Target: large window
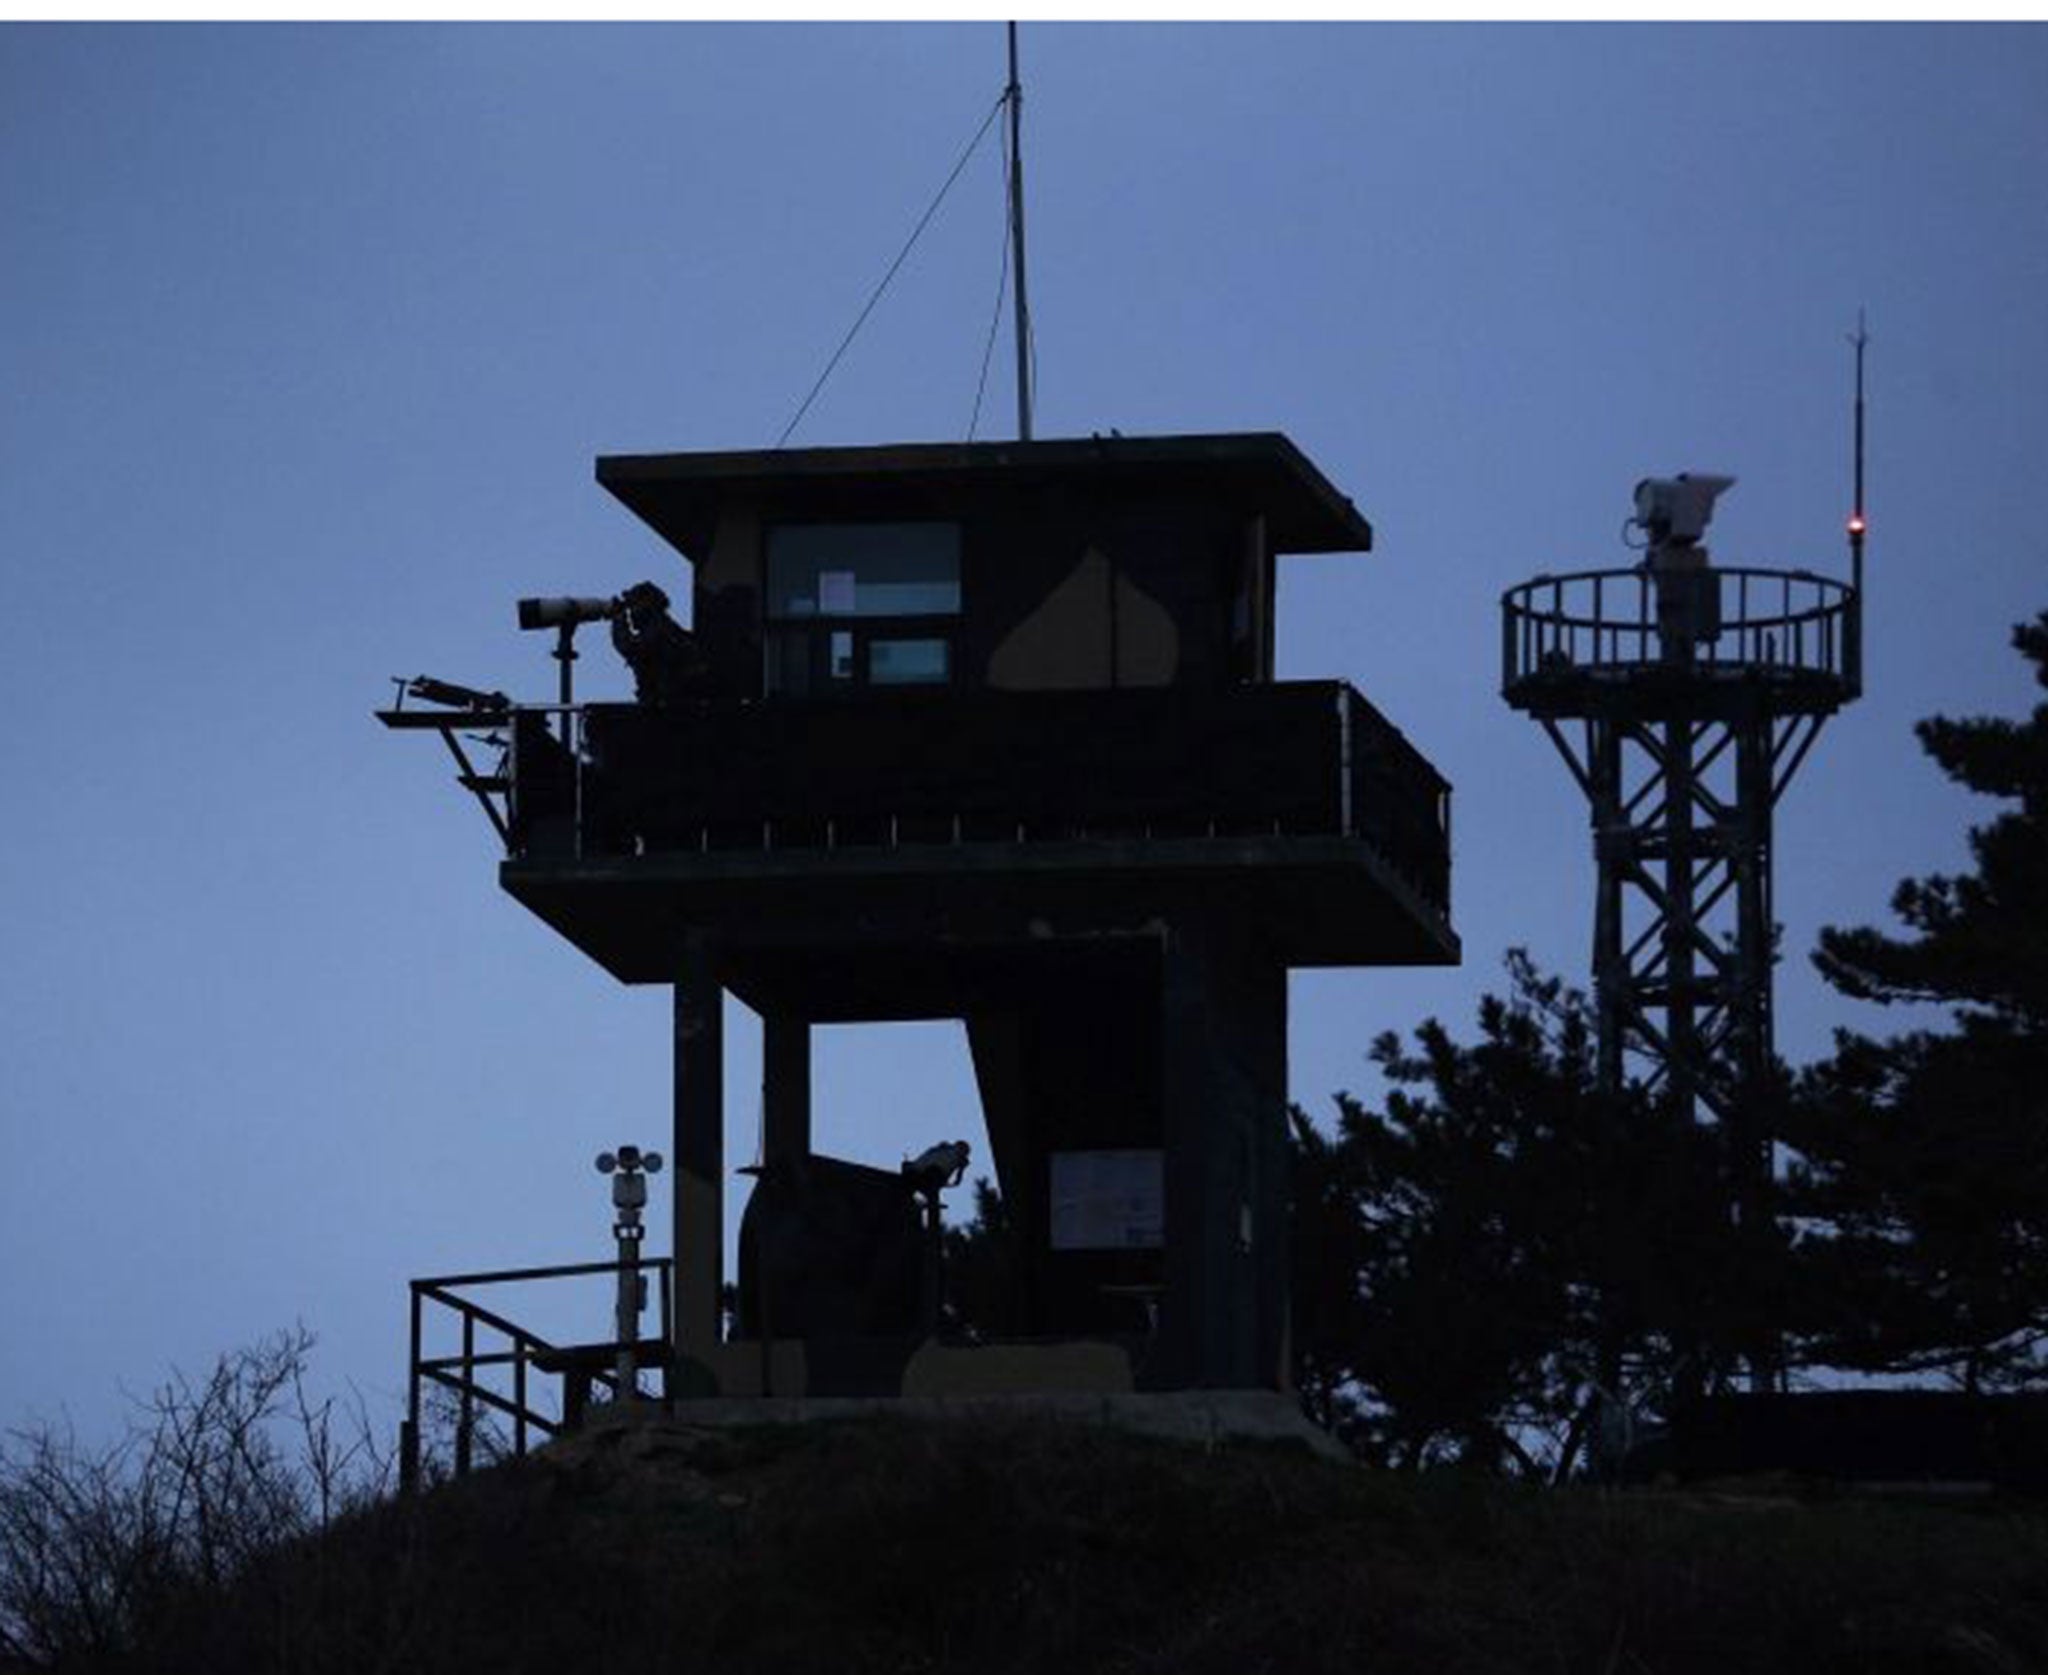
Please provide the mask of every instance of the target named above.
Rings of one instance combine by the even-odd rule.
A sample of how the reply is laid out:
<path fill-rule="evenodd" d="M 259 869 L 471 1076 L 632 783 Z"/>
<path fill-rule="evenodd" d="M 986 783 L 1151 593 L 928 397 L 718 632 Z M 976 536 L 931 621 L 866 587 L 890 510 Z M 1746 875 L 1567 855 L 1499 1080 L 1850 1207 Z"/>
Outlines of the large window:
<path fill-rule="evenodd" d="M 954 679 L 955 629 L 961 606 L 959 525 L 939 522 L 778 524 L 767 530 L 765 685 L 770 692 L 809 695 L 881 687 L 943 685 Z"/>

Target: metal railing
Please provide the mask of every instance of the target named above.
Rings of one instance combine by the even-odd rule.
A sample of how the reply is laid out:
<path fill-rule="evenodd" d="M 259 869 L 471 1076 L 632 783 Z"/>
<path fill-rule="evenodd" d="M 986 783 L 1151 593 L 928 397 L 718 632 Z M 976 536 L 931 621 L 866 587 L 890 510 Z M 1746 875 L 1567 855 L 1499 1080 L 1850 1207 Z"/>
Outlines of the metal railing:
<path fill-rule="evenodd" d="M 460 1289 L 619 1274 L 622 1263 L 610 1261 L 427 1277 L 410 1281 L 410 1344 L 407 1411 L 400 1438 L 400 1487 L 408 1493 L 418 1486 L 422 1467 L 423 1395 L 429 1385 L 452 1393 L 454 1404 L 452 1470 L 459 1478 L 471 1470 L 479 1412 L 498 1413 L 511 1421 L 513 1455 L 524 1456 L 533 1432 L 549 1438 L 576 1426 L 593 1386 L 605 1390 L 614 1401 L 623 1395 L 614 1367 L 622 1346 L 633 1356 L 636 1369 L 659 1369 L 667 1400 L 672 1334 L 672 1258 L 641 1258 L 622 1265 L 635 1272 L 654 1271 L 658 1277 L 659 1335 L 625 1347 L 616 1343 L 558 1345 L 464 1295 Z M 431 1304 L 452 1312 L 459 1322 L 460 1350 L 452 1355 L 425 1355 L 426 1312 Z M 561 1379 L 561 1395 L 551 1412 L 534 1404 L 534 1374 Z"/>
<path fill-rule="evenodd" d="M 507 845 L 512 855 L 592 858 L 660 852 L 796 851 L 1105 839 L 1328 835 L 1363 838 L 1439 912 L 1449 912 L 1449 785 L 1407 739 L 1354 689 L 1342 682 L 1303 682 L 1205 695 L 1166 690 L 1063 694 L 952 694 L 943 710 L 730 700 L 654 712 L 633 705 L 523 706 L 512 714 Z M 876 748 L 892 727 L 904 728 L 902 751 Z"/>
<path fill-rule="evenodd" d="M 1335 835 L 1366 840 L 1403 881 L 1448 921 L 1451 908 L 1451 786 L 1403 734 L 1350 686 L 1340 683 L 1334 687 L 1337 714 L 1339 799 Z"/>
<path fill-rule="evenodd" d="M 1721 567 L 1661 576 L 1642 568 L 1540 576 L 1503 594 L 1503 688 L 1510 693 L 1523 682 L 1685 667 L 1696 671 L 1834 682 L 1853 692 L 1860 684 L 1860 616 L 1856 594 L 1848 584 L 1806 571 Z M 1691 591 L 1685 627 L 1673 625 L 1671 605 L 1680 588 Z"/>

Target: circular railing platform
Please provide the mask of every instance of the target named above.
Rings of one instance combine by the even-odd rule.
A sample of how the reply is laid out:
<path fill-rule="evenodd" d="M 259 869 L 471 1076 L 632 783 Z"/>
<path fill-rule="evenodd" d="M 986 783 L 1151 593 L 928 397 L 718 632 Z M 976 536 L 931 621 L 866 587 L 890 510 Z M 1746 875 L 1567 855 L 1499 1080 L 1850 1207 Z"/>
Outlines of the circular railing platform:
<path fill-rule="evenodd" d="M 1515 707 L 1562 713 L 1665 695 L 1681 703 L 1721 689 L 1768 690 L 1774 707 L 1829 710 L 1855 697 L 1860 687 L 1860 616 L 1856 594 L 1848 584 L 1810 572 L 1716 567 L 1661 577 L 1641 568 L 1539 576 L 1503 594 L 1503 695 Z"/>

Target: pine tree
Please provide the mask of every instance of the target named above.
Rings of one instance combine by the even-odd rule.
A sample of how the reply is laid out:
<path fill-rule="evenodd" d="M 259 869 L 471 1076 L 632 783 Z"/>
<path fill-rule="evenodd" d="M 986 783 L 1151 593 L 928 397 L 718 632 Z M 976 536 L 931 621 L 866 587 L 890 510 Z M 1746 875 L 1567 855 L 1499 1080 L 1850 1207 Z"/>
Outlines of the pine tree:
<path fill-rule="evenodd" d="M 1915 729 L 1922 746 L 1948 777 L 1981 794 L 2019 804 L 1969 835 L 1976 873 L 1903 881 L 1893 897 L 1893 910 L 1916 935 L 1901 939 L 1870 928 L 1824 930 L 1815 962 L 1827 980 L 1847 995 L 1882 1002 L 1929 1001 L 1961 1008 L 1964 1029 L 1985 1028 L 2037 1038 L 2048 1032 L 2048 704 L 2042 704 L 2026 720 L 1930 718 Z M 2048 610 L 2014 629 L 2013 644 L 2035 664 L 2036 680 L 2048 688 Z"/>
<path fill-rule="evenodd" d="M 1812 1354 L 1869 1370 L 1950 1370 L 1969 1388 L 2037 1379 L 2048 1340 L 2048 702 L 2024 720 L 1932 718 L 1916 728 L 1921 745 L 1951 780 L 2012 805 L 1970 833 L 1973 873 L 1906 880 L 1891 903 L 1909 935 L 1864 928 L 1824 930 L 1814 963 L 1845 994 L 1882 1003 L 1936 1003 L 1953 1012 L 1949 1031 L 1915 1030 L 1884 1041 L 1843 1033 L 1833 1056 L 1804 1077 L 1792 1138 L 1804 1159 L 1793 1179 L 1798 1209 L 1827 1229 L 1804 1242 L 1823 1310 Z M 2014 630 L 2013 642 L 2048 688 L 2048 612 Z"/>
<path fill-rule="evenodd" d="M 1477 1043 L 1463 1046 L 1433 1019 L 1415 1031 L 1412 1048 L 1385 1034 L 1371 1053 L 1389 1087 L 1379 1109 L 1340 1094 L 1334 1139 L 1297 1120 L 1295 1310 L 1298 1373 L 1309 1410 L 1384 1464 L 1413 1465 L 1450 1461 L 1555 1478 L 1582 1458 L 1602 1404 L 1652 1405 L 1684 1367 L 1733 1363 L 1736 1261 L 1716 1192 L 1715 1137 L 1634 1089 L 1615 1096 L 1599 1088 L 1591 1011 L 1581 995 L 1511 954 L 1512 994 L 1482 1000 Z"/>

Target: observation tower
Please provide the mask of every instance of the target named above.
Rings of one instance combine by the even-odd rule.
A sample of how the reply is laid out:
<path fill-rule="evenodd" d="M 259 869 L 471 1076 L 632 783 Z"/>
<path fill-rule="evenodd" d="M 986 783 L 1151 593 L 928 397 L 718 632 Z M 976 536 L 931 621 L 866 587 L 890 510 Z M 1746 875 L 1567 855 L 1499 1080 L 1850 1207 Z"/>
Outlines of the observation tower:
<path fill-rule="evenodd" d="M 1588 800 L 1597 874 L 1592 968 L 1602 1084 L 1618 1089 L 1631 1062 L 1649 1088 L 1725 1131 L 1730 1211 L 1743 1227 L 1767 1218 L 1772 1139 L 1765 1095 L 1773 1053 L 1772 814 L 1828 718 L 1861 693 L 1861 359 L 1859 338 L 1856 509 L 1848 522 L 1853 577 L 1846 583 L 1802 569 L 1715 566 L 1703 539 L 1717 502 L 1734 478 L 1687 474 L 1639 483 L 1628 528 L 1642 532 L 1645 558 L 1635 568 L 1538 576 L 1503 595 L 1503 697 L 1542 725 Z"/>
<path fill-rule="evenodd" d="M 1367 520 L 1284 435 L 1262 433 L 609 457 L 597 481 L 671 551 L 693 604 L 686 629 L 651 582 L 608 597 L 523 600 L 520 625 L 556 634 L 560 698 L 535 704 L 421 677 L 380 717 L 389 728 L 440 733 L 502 843 L 501 887 L 619 982 L 673 988 L 672 1227 L 676 1291 L 667 1363 L 686 1394 L 860 1396 L 1002 1390 L 1285 1389 L 1287 1364 L 1287 972 L 1299 967 L 1451 963 L 1449 785 L 1391 723 L 1346 682 L 1274 679 L 1275 587 L 1282 554 L 1361 554 L 1373 544 Z M 817 1025 L 932 1018 L 964 1021 L 997 1181 L 1017 1231 L 1016 1295 L 1007 1341 L 956 1337 L 937 1308 L 930 1198 L 920 1162 L 898 1170 L 818 1155 L 812 1144 L 811 1030 Z M 763 1123 L 731 1319 L 725 1306 L 723 1001 L 730 992 L 763 1018 Z M 633 702 L 578 702 L 569 685 L 576 627 L 600 622 L 633 672 Z M 465 754 L 478 737 L 497 757 L 480 771 Z M 957 1178 L 965 1148 L 934 1147 Z"/>
<path fill-rule="evenodd" d="M 1287 973 L 1299 967 L 1452 963 L 1450 785 L 1391 722 L 1346 682 L 1275 679 L 1276 583 L 1284 558 L 1369 552 L 1373 530 L 1358 508 L 1283 434 L 1034 438 L 1014 23 L 1007 90 L 1018 440 L 601 457 L 596 481 L 665 548 L 689 604 L 687 628 L 652 579 L 598 596 L 521 599 L 519 627 L 554 634 L 558 698 L 543 704 L 424 676 L 401 682 L 385 726 L 440 734 L 499 841 L 502 889 L 618 981 L 673 990 L 669 1259 L 638 1256 L 643 1180 L 622 1188 L 616 1343 L 559 1346 L 464 1299 L 461 1286 L 535 1277 L 537 1270 L 414 1281 L 408 1479 L 416 1478 L 422 1379 L 458 1397 L 458 1470 L 479 1407 L 546 1432 L 563 1428 L 592 1382 L 625 1399 L 657 1367 L 669 1399 L 1279 1392 L 1289 1387 Z M 812 1143 L 812 1032 L 816 1026 L 952 1018 L 963 1024 L 1007 1224 L 1005 1274 L 979 1320 L 947 1304 L 940 1194 L 971 1167 L 968 1143 L 943 1139 L 896 1167 L 821 1154 Z M 761 1119 L 733 1286 L 727 1286 L 724 1002 L 730 994 L 762 1019 Z M 576 701 L 577 629 L 601 624 L 633 676 L 633 702 Z M 422 1300 L 461 1315 L 460 1354 L 422 1350 Z M 662 1278 L 660 1340 L 637 1335 L 644 1268 Z M 565 1377 L 560 1420 L 530 1406 L 528 1370 Z"/>

